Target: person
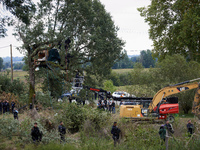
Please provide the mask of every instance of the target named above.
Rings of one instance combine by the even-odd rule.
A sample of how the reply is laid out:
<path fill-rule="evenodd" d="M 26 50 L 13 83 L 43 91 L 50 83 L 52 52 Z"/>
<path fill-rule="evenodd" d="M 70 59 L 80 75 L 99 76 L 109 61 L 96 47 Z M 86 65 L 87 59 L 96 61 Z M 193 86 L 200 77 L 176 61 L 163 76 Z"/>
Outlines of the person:
<path fill-rule="evenodd" d="M 120 101 L 120 107 L 123 103 L 123 101 Z"/>
<path fill-rule="evenodd" d="M 59 127 L 58 126 L 58 130 L 60 133 L 61 141 L 59 142 L 65 142 L 65 140 L 66 128 L 64 126 L 62 121 L 61 120 Z"/>
<path fill-rule="evenodd" d="M 112 125 L 111 133 L 113 136 L 112 137 L 114 141 L 114 146 L 116 146 L 116 143 L 119 143 L 119 135 L 121 131 L 117 126 L 117 122 L 114 122 L 113 127 Z"/>
<path fill-rule="evenodd" d="M 7 104 L 6 100 L 4 100 L 3 105 L 3 113 L 7 112 Z"/>
<path fill-rule="evenodd" d="M 105 103 L 103 101 L 101 104 L 101 109 L 105 110 Z"/>
<path fill-rule="evenodd" d="M 12 114 L 14 109 L 15 105 L 15 102 L 13 101 L 11 102 Z"/>
<path fill-rule="evenodd" d="M 39 128 L 37 126 L 37 121 L 36 123 L 35 121 L 34 126 L 31 130 L 31 133 L 32 139 L 34 143 L 38 142 L 42 140 L 42 132 L 40 132 Z"/>
<path fill-rule="evenodd" d="M 7 102 L 7 112 L 11 111 L 10 110 L 9 101 L 5 101 Z"/>
<path fill-rule="evenodd" d="M 112 113 L 115 114 L 115 103 L 113 99 L 112 104 Z"/>
<path fill-rule="evenodd" d="M 110 114 L 111 113 L 112 105 L 112 103 L 110 99 L 108 103 L 109 109 Z"/>
<path fill-rule="evenodd" d="M 165 141 L 166 131 L 166 129 L 164 125 L 161 125 L 159 131 L 160 138 L 164 141 Z"/>
<path fill-rule="evenodd" d="M 17 119 L 18 121 L 18 111 L 15 107 L 13 111 L 14 119 Z"/>
<path fill-rule="evenodd" d="M 72 103 L 72 96 L 70 94 L 69 98 L 69 102 Z"/>
<path fill-rule="evenodd" d="M 101 105 L 98 101 L 97 108 L 100 109 L 101 107 Z"/>
<path fill-rule="evenodd" d="M 169 123 L 169 120 L 167 120 L 165 125 L 164 126 L 166 130 L 166 137 L 169 137 L 172 133 L 173 135 L 174 131 L 172 126 L 173 125 Z"/>
<path fill-rule="evenodd" d="M 1 99 L 0 102 L 0 115 L 2 113 L 3 107 Z"/>
<path fill-rule="evenodd" d="M 191 120 L 188 120 L 187 129 L 188 129 L 189 137 L 191 137 L 191 135 L 192 135 L 194 131 L 193 132 L 194 128 L 194 127 L 192 123 L 191 124 Z"/>
<path fill-rule="evenodd" d="M 107 102 L 106 97 L 104 101 L 105 106 L 104 109 L 107 110 Z"/>

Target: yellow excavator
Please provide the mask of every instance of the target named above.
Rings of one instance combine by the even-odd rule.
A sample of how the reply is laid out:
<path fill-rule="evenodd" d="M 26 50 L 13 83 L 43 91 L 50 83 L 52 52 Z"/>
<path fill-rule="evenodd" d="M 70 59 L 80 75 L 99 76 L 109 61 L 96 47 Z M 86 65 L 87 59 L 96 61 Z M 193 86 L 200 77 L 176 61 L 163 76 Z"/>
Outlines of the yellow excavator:
<path fill-rule="evenodd" d="M 200 110 L 199 112 L 200 106 L 200 82 L 193 82 L 199 80 L 200 80 L 200 78 L 196 79 L 195 79 L 187 81 L 170 86 L 165 87 L 160 90 L 156 93 L 151 101 L 150 103 L 149 101 L 149 106 L 146 106 L 146 107 L 140 103 L 141 104 L 131 105 L 126 105 L 126 103 L 120 107 L 120 116 L 122 117 L 135 118 L 147 118 L 150 116 L 152 116 L 156 118 L 157 119 L 165 119 L 168 117 L 174 117 L 170 115 L 173 114 L 180 112 L 179 111 L 178 99 L 177 101 L 176 99 L 171 103 L 170 104 L 167 97 L 174 94 L 186 91 L 193 89 L 197 89 L 195 94 L 194 99 L 192 110 L 192 114 L 193 113 L 198 117 L 200 118 Z M 168 119 L 172 119 L 174 118 L 170 118 Z"/>

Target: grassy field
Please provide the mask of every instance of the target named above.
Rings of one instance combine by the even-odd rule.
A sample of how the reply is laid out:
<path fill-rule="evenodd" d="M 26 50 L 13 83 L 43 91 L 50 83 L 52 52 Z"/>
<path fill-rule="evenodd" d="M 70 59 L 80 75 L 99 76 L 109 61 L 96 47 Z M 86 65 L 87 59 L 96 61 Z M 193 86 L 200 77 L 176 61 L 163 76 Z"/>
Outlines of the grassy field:
<path fill-rule="evenodd" d="M 25 76 L 29 74 L 28 73 L 27 71 L 15 70 L 14 70 L 13 74 L 13 78 L 15 79 L 19 79 L 18 78 L 22 81 L 26 81 Z M 134 69 L 113 69 L 113 71 L 119 74 L 127 73 L 131 71 L 132 70 Z M 1 73 L 0 71 L 0 74 L 6 74 L 6 71 L 2 71 Z M 11 73 L 9 73 L 9 76 L 11 76 Z"/>
<path fill-rule="evenodd" d="M 134 70 L 134 68 L 129 68 L 131 69 L 112 69 L 112 71 L 118 74 L 122 74 L 130 72 Z M 144 71 L 149 71 L 149 68 L 144 68 Z"/>
<path fill-rule="evenodd" d="M 132 68 L 130 69 L 112 69 L 112 71 L 117 73 L 120 74 L 131 72 L 133 69 Z"/>
<path fill-rule="evenodd" d="M 25 76 L 28 75 L 27 71 L 15 70 L 14 69 L 13 75 L 13 79 L 18 79 L 18 77 L 20 81 L 22 81 L 26 82 Z M 1 73 L 0 71 L 0 74 L 6 74 L 7 72 L 6 71 L 2 71 Z M 11 76 L 11 71 L 9 74 L 10 78 Z"/>

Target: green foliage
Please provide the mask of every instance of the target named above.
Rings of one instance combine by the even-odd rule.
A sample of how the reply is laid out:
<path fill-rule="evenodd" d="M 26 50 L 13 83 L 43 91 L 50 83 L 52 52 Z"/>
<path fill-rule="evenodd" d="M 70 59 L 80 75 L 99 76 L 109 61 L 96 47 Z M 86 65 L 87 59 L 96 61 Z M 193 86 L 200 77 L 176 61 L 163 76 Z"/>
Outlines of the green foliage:
<path fill-rule="evenodd" d="M 0 56 L 0 73 L 2 68 L 3 70 L 3 60 Z"/>
<path fill-rule="evenodd" d="M 104 89 L 104 90 L 109 91 L 112 93 L 117 90 L 116 89 L 116 88 L 113 84 L 112 80 L 107 80 L 103 83 Z"/>
<path fill-rule="evenodd" d="M 108 76 L 115 61 L 121 57 L 121 51 L 124 43 L 117 35 L 118 28 L 115 26 L 109 13 L 107 13 L 104 6 L 97 0 L 70 1 L 62 0 L 59 1 L 55 0 L 45 0 L 38 3 L 35 14 L 29 15 L 31 26 L 26 25 L 21 22 L 15 26 L 16 36 L 23 41 L 23 45 L 18 49 L 27 53 L 27 62 L 29 70 L 29 84 L 31 84 L 30 88 L 35 89 L 35 66 L 33 61 L 38 58 L 38 52 L 42 50 L 49 50 L 53 48 L 57 48 L 61 58 L 61 64 L 51 63 L 55 66 L 49 69 L 59 74 L 64 74 L 58 78 L 52 78 L 49 74 L 49 82 L 51 94 L 53 97 L 57 97 L 61 95 L 61 89 L 62 85 L 60 79 L 66 78 L 64 79 L 68 82 L 75 76 L 76 70 L 79 70 L 87 76 L 85 79 L 91 79 L 94 75 L 99 83 Z M 71 57 L 66 60 L 66 47 L 68 47 L 67 52 Z M 69 38 L 71 41 L 70 46 L 64 42 Z M 48 80 L 44 79 L 46 85 L 42 88 L 47 88 L 47 84 Z M 65 70 L 62 73 L 61 69 Z M 82 68 L 84 64 L 86 67 Z M 31 94 L 35 93 L 30 91 Z M 33 95 L 29 96 L 33 98 Z"/>
<path fill-rule="evenodd" d="M 39 68 L 41 69 L 35 73 L 36 77 L 37 77 L 36 82 L 39 83 L 42 81 L 41 90 L 42 88 L 43 93 L 50 93 L 50 95 L 54 98 L 58 98 L 56 99 L 60 98 L 60 97 L 65 90 L 66 85 L 64 81 L 64 77 L 63 76 L 61 72 L 60 74 L 60 69 L 56 68 L 58 69 L 54 71 L 54 70 L 47 69 L 43 68 Z"/>
<path fill-rule="evenodd" d="M 23 83 L 18 79 L 14 79 L 12 83 L 11 80 L 6 74 L 0 74 L 0 84 L 1 90 L 9 93 L 12 93 L 20 95 L 21 94 L 25 91 L 25 88 L 24 83 Z"/>
<path fill-rule="evenodd" d="M 13 66 L 14 70 L 22 70 L 23 66 L 24 68 L 24 63 L 20 63 L 22 62 L 18 63 L 14 63 Z"/>
<path fill-rule="evenodd" d="M 140 52 L 140 56 L 138 62 L 143 63 L 141 64 L 145 67 L 143 68 L 147 68 L 154 67 L 155 66 L 155 62 L 156 62 L 152 57 L 152 52 L 150 50 L 144 51 L 144 50 Z"/>
<path fill-rule="evenodd" d="M 154 47 L 153 51 L 153 55 L 161 60 L 164 59 L 167 54 L 171 56 L 175 54 L 181 54 L 188 59 L 200 62 L 199 49 L 200 45 L 199 40 L 199 30 L 200 24 L 198 19 L 200 15 L 199 10 L 200 6 L 198 5 L 199 1 L 181 1 L 183 0 L 172 1 L 152 0 L 150 5 L 147 7 L 138 8 L 142 17 L 144 17 L 146 22 L 149 24 L 150 28 L 149 32 L 150 34 L 150 39 L 152 39 Z"/>
<path fill-rule="evenodd" d="M 133 63 L 129 58 L 126 51 L 125 52 L 123 58 L 118 61 L 113 65 L 112 69 L 116 69 L 127 68 L 133 68 Z"/>
<path fill-rule="evenodd" d="M 112 71 L 109 77 L 107 78 L 110 80 L 112 80 L 114 86 L 121 86 L 130 85 L 131 83 L 131 77 L 130 73 L 120 73 L 120 74 L 113 71 Z"/>
<path fill-rule="evenodd" d="M 13 1 L 1 1 L 1 2 L 6 9 L 8 10 L 15 16 L 27 25 L 31 24 L 30 23 L 30 17 L 29 15 L 33 12 L 35 11 L 35 6 L 32 2 L 31 4 L 31 0 L 25 0 L 21 1 L 15 0 L 11 0 Z"/>
<path fill-rule="evenodd" d="M 62 120 L 68 129 L 70 131 L 73 133 L 79 131 L 82 129 L 84 124 L 87 119 L 87 121 L 89 120 L 92 122 L 93 126 L 95 129 L 99 129 L 102 125 L 106 123 L 105 121 L 111 116 L 106 112 L 103 112 L 85 105 L 85 106 L 82 107 L 82 106 L 72 103 L 65 106 L 65 108 L 61 113 L 61 114 L 57 116 L 57 121 L 59 122 Z"/>
<path fill-rule="evenodd" d="M 35 5 L 30 1 L 32 0 L 21 0 L 23 1 L 15 0 L 1 0 L 0 3 L 1 4 L 11 13 L 20 20 L 27 25 L 31 24 L 30 23 L 30 18 L 32 17 L 28 16 L 32 14 L 30 13 L 34 13 L 35 9 Z M 11 15 L 6 16 L 7 14 L 7 12 L 4 14 L 0 16 L 4 16 L 5 17 L 0 17 L 0 38 L 3 37 L 4 37 L 8 34 L 6 34 L 7 31 L 6 26 L 9 26 L 14 24 L 12 17 L 7 17 Z"/>

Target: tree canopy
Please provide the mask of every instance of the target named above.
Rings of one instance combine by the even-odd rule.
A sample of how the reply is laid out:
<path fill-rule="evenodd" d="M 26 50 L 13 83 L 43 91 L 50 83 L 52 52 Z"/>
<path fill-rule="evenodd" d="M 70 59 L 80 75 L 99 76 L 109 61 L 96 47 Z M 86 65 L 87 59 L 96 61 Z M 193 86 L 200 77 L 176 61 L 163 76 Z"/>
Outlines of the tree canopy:
<path fill-rule="evenodd" d="M 198 0 L 190 1 L 192 0 L 175 0 L 177 1 L 171 0 L 152 0 L 150 5 L 147 7 L 143 7 L 138 9 L 143 17 L 144 17 L 146 22 L 148 23 L 150 27 L 149 31 L 150 37 L 153 40 L 154 46 L 153 52 L 155 57 L 161 59 L 165 58 L 166 54 L 172 55 L 175 54 L 181 54 L 189 60 L 194 60 L 200 62 L 200 54 L 199 56 L 200 48 L 200 18 L 199 20 L 200 14 L 200 10 L 199 12 L 200 6 Z"/>
<path fill-rule="evenodd" d="M 29 16 L 30 20 L 30 25 L 28 26 L 22 22 L 16 25 L 16 35 L 18 39 L 23 41 L 23 45 L 20 50 L 27 52 L 29 67 L 29 72 L 30 82 L 34 81 L 34 69 L 33 62 L 34 58 L 37 58 L 37 52 L 44 50 L 49 50 L 53 48 L 57 48 L 61 57 L 61 64 L 59 68 L 66 68 L 66 53 L 70 54 L 71 57 L 68 58 L 68 76 L 70 77 L 74 76 L 76 70 L 79 70 L 81 72 L 85 72 L 87 76 L 85 79 L 89 81 L 91 75 L 95 75 L 97 79 L 104 78 L 110 73 L 110 69 L 113 65 L 115 60 L 122 56 L 121 50 L 124 44 L 122 40 L 117 37 L 118 28 L 115 26 L 109 13 L 106 12 L 104 6 L 97 0 L 41 0 L 38 6 L 34 15 Z M 65 44 L 65 43 L 68 38 L 71 41 L 70 46 Z M 67 46 L 67 52 L 65 51 Z"/>
<path fill-rule="evenodd" d="M 1 70 L 2 68 L 3 70 L 3 60 L 0 56 L 0 72 Z"/>
<path fill-rule="evenodd" d="M 13 15 L 19 19 L 26 24 L 29 25 L 30 22 L 29 17 L 30 14 L 35 11 L 35 6 L 32 2 L 31 0 L 0 0 L 0 4 L 5 8 Z M 6 16 L 6 12 L 4 15 L 4 17 L 0 17 L 0 37 L 5 37 L 7 29 L 6 30 L 6 25 L 10 25 L 12 24 L 11 20 L 12 20 L 10 16 Z"/>
<path fill-rule="evenodd" d="M 144 50 L 140 52 L 140 57 L 138 58 L 138 62 L 142 63 L 142 65 L 146 68 L 154 67 L 155 66 L 155 62 L 156 62 L 152 57 L 152 52 L 149 50 L 146 51 Z"/>

